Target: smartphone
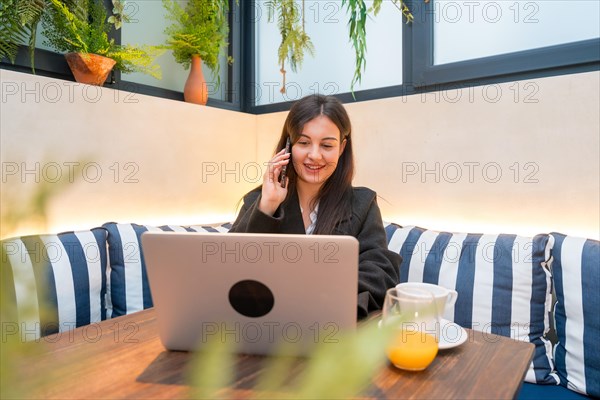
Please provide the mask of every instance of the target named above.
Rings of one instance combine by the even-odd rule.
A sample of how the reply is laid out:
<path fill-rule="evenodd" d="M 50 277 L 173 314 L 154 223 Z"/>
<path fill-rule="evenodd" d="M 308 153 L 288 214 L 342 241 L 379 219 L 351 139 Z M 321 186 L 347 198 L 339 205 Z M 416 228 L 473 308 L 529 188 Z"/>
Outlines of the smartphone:
<path fill-rule="evenodd" d="M 281 185 L 282 189 L 286 187 L 286 176 L 288 163 L 287 165 L 283 165 L 281 173 L 279 177 L 279 181 Z M 291 149 L 291 141 L 289 135 L 286 140 L 285 151 L 284 155 L 290 153 Z"/>

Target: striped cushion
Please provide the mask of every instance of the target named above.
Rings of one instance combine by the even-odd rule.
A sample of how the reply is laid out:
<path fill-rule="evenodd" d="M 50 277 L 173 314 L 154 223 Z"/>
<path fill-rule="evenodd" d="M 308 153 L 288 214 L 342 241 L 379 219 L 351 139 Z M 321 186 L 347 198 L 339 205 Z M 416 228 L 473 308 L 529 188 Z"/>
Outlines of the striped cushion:
<path fill-rule="evenodd" d="M 555 240 L 552 268 L 557 300 L 554 312 L 558 342 L 555 348 L 555 356 L 556 368 L 562 385 L 580 393 L 600 398 L 600 242 L 593 240 L 551 233 Z"/>
<path fill-rule="evenodd" d="M 9 320 L 21 329 L 22 340 L 35 340 L 50 334 L 61 332 L 106 319 L 106 310 L 105 306 L 107 253 L 106 246 L 106 231 L 101 228 L 86 231 L 70 232 L 52 235 L 24 236 L 1 241 L 2 279 L 2 290 L 3 300 L 9 303 Z"/>
<path fill-rule="evenodd" d="M 108 318 L 112 318 L 152 307 L 153 304 L 148 282 L 143 254 L 141 250 L 140 242 L 142 233 L 148 231 L 217 232 L 226 233 L 231 227 L 230 223 L 217 225 L 195 226 L 183 227 L 185 226 L 167 225 L 158 227 L 145 225 L 108 223 L 102 226 L 108 231 L 108 243 L 110 264 L 107 273 L 108 280 L 107 311 Z"/>
<path fill-rule="evenodd" d="M 390 222 L 383 221 L 384 228 L 386 233 L 387 243 L 389 243 L 394 234 L 398 229 L 402 228 L 400 225 Z"/>
<path fill-rule="evenodd" d="M 416 227 L 405 227 L 395 231 L 388 244 L 390 249 L 399 253 L 403 259 L 400 269 L 400 282 L 414 281 L 437 284 L 457 291 L 459 295 L 454 308 L 444 317 L 464 327 L 510 337 L 535 344 L 536 348 L 533 362 L 526 376 L 526 382 L 558 384 L 558 379 L 553 372 L 553 367 L 550 342 L 543 337 L 549 330 L 549 315 L 551 300 L 551 277 L 546 267 L 553 241 L 549 235 L 539 235 L 532 238 L 506 234 L 492 235 L 438 232 Z"/>

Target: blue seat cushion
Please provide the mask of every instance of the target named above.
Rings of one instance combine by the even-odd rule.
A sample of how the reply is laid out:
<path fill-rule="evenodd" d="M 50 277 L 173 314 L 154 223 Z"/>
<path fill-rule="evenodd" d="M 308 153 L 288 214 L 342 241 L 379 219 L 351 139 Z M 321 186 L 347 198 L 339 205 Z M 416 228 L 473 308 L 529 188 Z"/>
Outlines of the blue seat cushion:
<path fill-rule="evenodd" d="M 517 400 L 575 400 L 588 399 L 588 397 L 575 392 L 558 385 L 541 385 L 524 382 L 521 390 L 517 396 Z"/>

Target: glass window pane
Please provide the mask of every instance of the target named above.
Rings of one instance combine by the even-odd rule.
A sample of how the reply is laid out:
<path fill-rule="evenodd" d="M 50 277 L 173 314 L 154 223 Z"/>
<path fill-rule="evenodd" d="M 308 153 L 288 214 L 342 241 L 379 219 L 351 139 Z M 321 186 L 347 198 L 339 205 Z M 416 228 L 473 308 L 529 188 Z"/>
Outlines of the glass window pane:
<path fill-rule="evenodd" d="M 255 92 L 257 105 L 262 105 L 295 100 L 312 93 L 335 94 L 349 92 L 355 68 L 354 50 L 348 39 L 348 17 L 341 1 L 305 0 L 305 28 L 315 48 L 314 57 L 307 54 L 300 69 L 294 74 L 288 62 L 285 66 L 287 94 L 280 93 L 282 78 L 277 52 L 281 39 L 277 26 L 277 17 L 268 23 L 268 10 L 265 1 L 257 1 L 256 6 L 256 82 Z M 384 1 L 379 15 L 367 21 L 367 60 L 366 69 L 362 75 L 362 84 L 355 85 L 355 91 L 402 84 L 402 14 L 391 1 Z M 372 1 L 368 1 L 366 5 L 371 6 Z"/>
<path fill-rule="evenodd" d="M 164 31 L 168 23 L 165 17 L 165 12 L 161 0 L 126 1 L 125 12 L 132 20 L 128 23 L 124 23 L 121 29 L 121 40 L 122 44 L 146 45 L 156 45 L 165 44 L 166 38 Z M 167 51 L 156 59 L 155 63 L 161 66 L 162 74 L 162 79 L 158 80 L 148 75 L 139 73 L 121 74 L 121 80 L 138 83 L 171 90 L 182 92 L 189 72 L 176 62 L 172 55 L 171 51 Z M 210 98 L 222 100 L 226 100 L 227 67 L 226 56 L 221 56 L 220 74 L 221 78 L 221 87 L 217 88 L 217 82 L 211 71 L 203 65 L 203 71 L 208 84 Z M 180 6 L 185 7 L 187 1 L 179 1 Z"/>
<path fill-rule="evenodd" d="M 428 18 L 434 18 L 434 64 L 438 65 L 460 61 L 573 42 L 600 37 L 600 2 L 595 0 L 574 1 L 570 0 L 506 0 L 490 1 L 486 0 L 472 1 L 432 0 L 431 8 L 428 12 Z"/>
<path fill-rule="evenodd" d="M 55 50 L 48 46 L 44 45 L 44 43 L 46 40 L 45 36 L 42 35 L 43 29 L 41 21 L 38 25 L 36 32 L 36 42 L 35 47 L 38 49 L 47 50 L 55 52 Z"/>

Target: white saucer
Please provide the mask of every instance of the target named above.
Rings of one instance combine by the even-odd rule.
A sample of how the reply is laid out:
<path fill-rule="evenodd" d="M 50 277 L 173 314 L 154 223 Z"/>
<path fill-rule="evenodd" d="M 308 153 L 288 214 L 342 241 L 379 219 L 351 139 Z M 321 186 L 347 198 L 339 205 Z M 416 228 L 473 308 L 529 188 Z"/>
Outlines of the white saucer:
<path fill-rule="evenodd" d="M 445 319 L 440 319 L 440 340 L 438 344 L 438 349 L 443 350 L 448 349 L 460 346 L 467 341 L 468 337 L 468 333 L 461 327 L 455 323 Z M 380 319 L 378 322 L 378 326 L 381 327 L 382 322 Z"/>
<path fill-rule="evenodd" d="M 441 350 L 453 348 L 461 345 L 467 341 L 468 337 L 468 333 L 461 327 L 455 323 L 445 319 L 440 319 L 440 339 L 438 347 Z"/>

